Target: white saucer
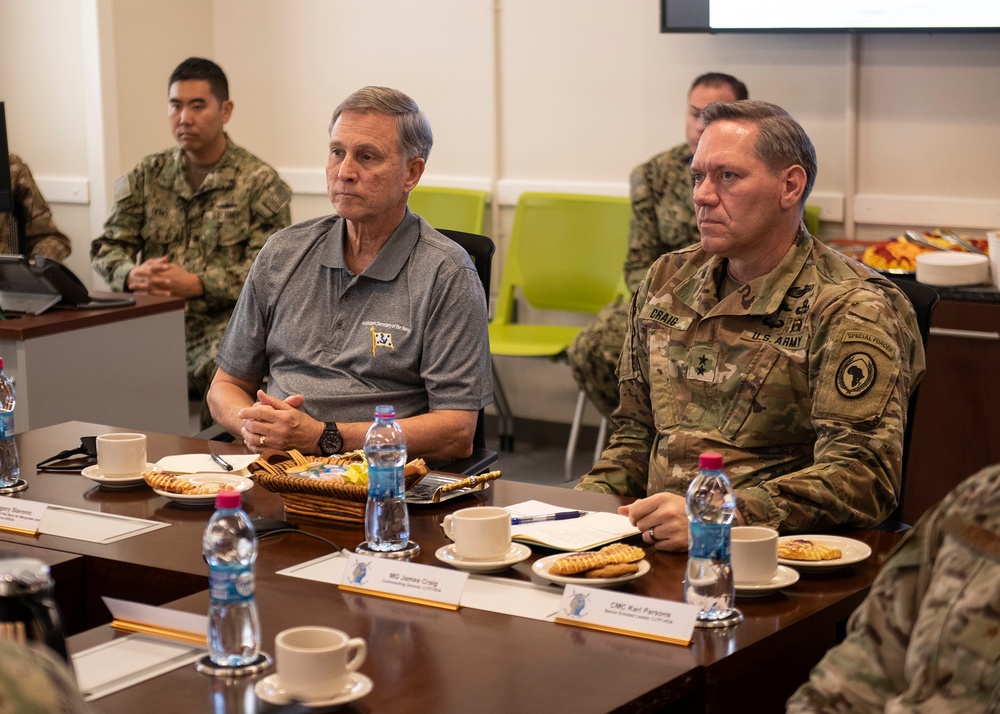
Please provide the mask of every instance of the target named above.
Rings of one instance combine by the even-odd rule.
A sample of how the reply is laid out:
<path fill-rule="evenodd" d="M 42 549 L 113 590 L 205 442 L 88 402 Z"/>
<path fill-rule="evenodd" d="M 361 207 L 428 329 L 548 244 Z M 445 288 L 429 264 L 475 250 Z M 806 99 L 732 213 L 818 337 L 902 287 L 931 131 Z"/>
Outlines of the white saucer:
<path fill-rule="evenodd" d="M 779 564 L 790 566 L 801 571 L 834 571 L 862 561 L 871 556 L 872 550 L 866 543 L 850 538 L 839 536 L 820 534 L 795 535 L 779 537 L 779 546 L 782 542 L 799 539 L 804 539 L 840 549 L 842 554 L 841 558 L 821 561 L 809 561 L 788 559 L 779 557 Z"/>
<path fill-rule="evenodd" d="M 771 594 L 780 589 L 791 586 L 799 580 L 800 576 L 798 572 L 794 569 L 783 565 L 779 565 L 777 571 L 770 581 L 765 583 L 751 584 L 743 584 L 735 583 L 735 590 L 737 597 L 763 597 Z"/>
<path fill-rule="evenodd" d="M 511 547 L 505 556 L 498 560 L 469 560 L 461 558 L 455 553 L 454 544 L 443 546 L 436 551 L 435 556 L 440 560 L 458 569 L 471 572 L 482 573 L 498 572 L 506 569 L 530 557 L 532 551 L 528 546 L 518 543 L 512 543 Z"/>
<path fill-rule="evenodd" d="M 112 478 L 104 476 L 97 465 L 92 465 L 84 468 L 81 472 L 82 476 L 98 483 L 103 487 L 108 488 L 129 488 L 144 483 L 142 472 L 136 474 L 123 477 L 116 477 Z M 147 462 L 146 466 L 147 470 L 153 468 L 153 464 Z"/>
<path fill-rule="evenodd" d="M 297 702 L 303 706 L 310 708 L 326 708 L 343 705 L 357 700 L 369 694 L 373 688 L 373 681 L 363 673 L 354 672 L 347 675 L 347 683 L 342 692 L 329 699 Z M 277 674 L 272 674 L 256 682 L 254 692 L 261 700 L 274 705 L 286 705 L 294 702 L 280 686 Z"/>
<path fill-rule="evenodd" d="M 651 568 L 649 562 L 645 559 L 638 561 L 638 571 L 627 575 L 608 578 L 587 578 L 582 575 L 567 576 L 551 574 L 549 568 L 554 560 L 566 556 L 566 552 L 540 558 L 532 564 L 532 571 L 537 575 L 552 582 L 565 585 L 570 584 L 597 588 L 606 587 L 612 587 L 641 577 L 647 574 Z"/>

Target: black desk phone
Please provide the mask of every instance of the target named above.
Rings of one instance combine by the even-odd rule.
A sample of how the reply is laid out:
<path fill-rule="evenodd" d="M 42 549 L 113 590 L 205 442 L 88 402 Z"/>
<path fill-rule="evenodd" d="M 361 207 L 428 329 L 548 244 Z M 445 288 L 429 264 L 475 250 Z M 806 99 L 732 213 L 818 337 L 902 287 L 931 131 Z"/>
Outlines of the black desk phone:
<path fill-rule="evenodd" d="M 105 298 L 91 297 L 86 287 L 70 269 L 56 260 L 39 255 L 34 256 L 30 262 L 22 255 L 0 255 L 0 306 L 4 311 L 19 312 L 37 315 L 52 307 L 60 307 L 72 309 L 89 309 L 134 305 L 135 299 L 129 296 Z"/>

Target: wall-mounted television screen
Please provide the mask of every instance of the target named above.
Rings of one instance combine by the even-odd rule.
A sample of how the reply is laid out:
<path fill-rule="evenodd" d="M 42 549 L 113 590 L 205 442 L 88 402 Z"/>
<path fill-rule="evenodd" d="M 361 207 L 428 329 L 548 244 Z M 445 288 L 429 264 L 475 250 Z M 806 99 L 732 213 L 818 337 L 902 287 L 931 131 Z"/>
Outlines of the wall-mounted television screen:
<path fill-rule="evenodd" d="M 661 32 L 718 32 L 835 31 L 888 32 L 903 31 L 1000 31 L 1000 2 L 993 0 L 859 0 L 661 0 Z"/>

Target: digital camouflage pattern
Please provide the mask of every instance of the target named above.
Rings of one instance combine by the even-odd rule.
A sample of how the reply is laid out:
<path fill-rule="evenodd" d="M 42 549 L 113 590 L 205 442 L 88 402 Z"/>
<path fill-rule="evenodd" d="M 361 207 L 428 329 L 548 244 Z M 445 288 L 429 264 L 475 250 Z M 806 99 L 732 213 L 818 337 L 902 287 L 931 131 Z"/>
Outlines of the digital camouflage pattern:
<path fill-rule="evenodd" d="M 843 525 L 872 526 L 884 520 L 896 506 L 900 485 L 904 427 L 909 394 L 924 372 L 924 355 L 915 316 L 907 298 L 888 281 L 866 267 L 831 250 L 801 228 L 792 247 L 772 272 L 748 283 L 719 302 L 717 290 L 726 262 L 694 246 L 663 256 L 653 265 L 633 299 L 621 362 L 621 405 L 613 416 L 619 425 L 600 461 L 576 487 L 641 497 L 662 491 L 683 495 L 697 470 L 699 454 L 707 450 L 722 452 L 741 512 L 748 524 L 773 527 L 785 532 L 809 531 Z"/>
<path fill-rule="evenodd" d="M 691 150 L 685 143 L 659 154 L 633 170 L 630 179 L 630 195 L 632 210 L 624 274 L 628 289 L 634 292 L 651 264 L 662 254 L 698 242 L 699 235 L 693 202 L 693 187 L 690 171 Z M 568 350 L 569 361 L 575 381 L 605 417 L 609 417 L 619 402 L 619 389 L 616 368 L 621 353 L 627 322 L 628 302 L 617 302 L 603 308 L 592 323 L 580 333 Z"/>
<path fill-rule="evenodd" d="M 185 323 L 189 387 L 203 396 L 215 371 L 214 358 L 253 260 L 270 235 L 290 223 L 290 190 L 274 169 L 227 138 L 226 151 L 198 189 L 193 190 L 186 179 L 184 152 L 178 147 L 146 157 L 129 173 L 115 183 L 115 203 L 102 236 L 91 244 L 91 264 L 112 290 L 123 291 L 128 272 L 142 261 L 163 256 L 201 278 L 205 295 L 186 300 Z"/>
<path fill-rule="evenodd" d="M 880 572 L 867 598 L 852 616 L 845 641 L 828 652 L 787 705 L 789 714 L 826 713 L 994 714 L 1000 710 L 1000 465 L 994 465 L 967 479 L 918 522 Z"/>
<path fill-rule="evenodd" d="M 0 714 L 82 714 L 89 711 L 65 663 L 52 654 L 48 648 L 34 643 L 21 644 L 8 640 L 0 640 Z"/>
<path fill-rule="evenodd" d="M 11 254 L 35 255 L 39 254 L 62 261 L 71 254 L 71 245 L 69 238 L 59 231 L 54 222 L 50 208 L 38 188 L 27 166 L 19 156 L 9 152 L 13 208 L 9 215 L 0 214 L 0 251 Z"/>

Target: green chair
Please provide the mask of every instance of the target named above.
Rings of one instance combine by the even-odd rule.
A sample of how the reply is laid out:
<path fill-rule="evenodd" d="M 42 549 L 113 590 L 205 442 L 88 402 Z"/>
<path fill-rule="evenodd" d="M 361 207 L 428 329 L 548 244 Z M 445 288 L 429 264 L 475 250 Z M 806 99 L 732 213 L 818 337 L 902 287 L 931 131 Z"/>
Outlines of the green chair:
<path fill-rule="evenodd" d="M 455 230 L 473 234 L 482 234 L 488 192 L 479 190 L 439 187 L 426 187 L 418 185 L 409 193 L 408 204 L 411 211 L 421 216 L 434 228 Z"/>
<path fill-rule="evenodd" d="M 622 277 L 631 211 L 629 198 L 576 194 L 524 193 L 517 203 L 511 235 L 504 262 L 495 314 L 489 328 L 492 355 L 561 358 L 582 328 L 577 326 L 515 322 L 515 288 L 529 305 L 538 310 L 575 312 L 593 315 L 617 298 L 629 299 Z M 500 448 L 513 449 L 513 419 L 506 396 L 494 369 L 495 400 L 500 419 Z M 571 463 L 585 396 L 581 391 L 573 421 L 566 457 L 567 481 L 571 476 Z"/>

